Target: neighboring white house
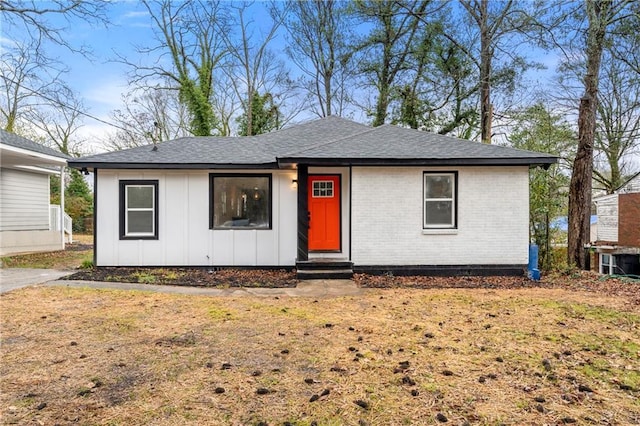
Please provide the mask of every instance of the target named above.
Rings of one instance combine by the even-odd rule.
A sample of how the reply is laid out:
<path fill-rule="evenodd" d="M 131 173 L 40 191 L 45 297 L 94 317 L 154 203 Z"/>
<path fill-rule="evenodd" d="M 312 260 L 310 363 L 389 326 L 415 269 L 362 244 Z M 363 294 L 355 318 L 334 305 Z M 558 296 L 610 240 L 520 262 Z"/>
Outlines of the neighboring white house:
<path fill-rule="evenodd" d="M 0 255 L 40 251 L 48 251 L 64 249 L 65 239 L 60 216 L 60 206 L 50 206 L 50 175 L 62 174 L 67 163 L 67 156 L 56 151 L 9 132 L 0 129 Z M 71 233 L 71 225 L 67 215 L 67 230 Z"/>
<path fill-rule="evenodd" d="M 309 269 L 317 272 L 328 266 L 373 272 L 449 274 L 521 274 L 528 261 L 529 167 L 551 165 L 557 159 L 550 155 L 485 144 L 388 125 L 373 128 L 340 118 L 329 117 L 270 133 L 251 137 L 203 137 L 183 138 L 158 144 L 70 160 L 69 166 L 94 172 L 96 208 L 95 213 L 95 266 L 210 266 L 297 267 L 299 271 Z"/>
<path fill-rule="evenodd" d="M 597 237 L 593 243 L 596 251 L 598 272 L 605 274 L 640 275 L 640 172 L 630 179 L 612 194 L 594 198 L 598 219 Z"/>

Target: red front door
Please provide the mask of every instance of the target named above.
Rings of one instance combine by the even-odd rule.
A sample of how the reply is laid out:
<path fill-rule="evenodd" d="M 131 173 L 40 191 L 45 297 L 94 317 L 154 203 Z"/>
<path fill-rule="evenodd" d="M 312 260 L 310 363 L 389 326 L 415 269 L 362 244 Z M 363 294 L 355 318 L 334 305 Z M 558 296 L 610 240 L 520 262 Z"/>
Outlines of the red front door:
<path fill-rule="evenodd" d="M 309 234 L 309 250 L 316 251 L 335 251 L 341 249 L 340 240 L 341 229 L 340 210 L 340 176 L 336 175 L 312 175 L 308 177 L 308 208 L 310 213 Z"/>

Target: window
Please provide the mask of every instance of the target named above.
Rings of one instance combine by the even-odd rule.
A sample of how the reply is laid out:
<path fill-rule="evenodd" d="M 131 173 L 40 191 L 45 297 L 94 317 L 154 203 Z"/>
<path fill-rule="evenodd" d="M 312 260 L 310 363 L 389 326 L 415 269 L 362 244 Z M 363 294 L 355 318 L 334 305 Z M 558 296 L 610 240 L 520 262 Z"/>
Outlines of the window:
<path fill-rule="evenodd" d="M 610 275 L 615 273 L 615 258 L 613 255 L 601 253 L 600 256 L 600 273 Z"/>
<path fill-rule="evenodd" d="M 271 229 L 271 175 L 246 175 L 210 174 L 211 201 L 210 206 L 210 229 Z"/>
<path fill-rule="evenodd" d="M 430 229 L 456 228 L 456 212 L 457 172 L 436 173 L 424 172 L 424 209 L 423 228 Z"/>
<path fill-rule="evenodd" d="M 158 191 L 158 180 L 138 180 L 136 181 L 120 181 L 120 239 L 158 239 L 158 213 L 157 209 Z"/>
<path fill-rule="evenodd" d="M 313 181 L 313 192 L 312 196 L 315 198 L 333 198 L 333 189 L 334 181 Z"/>

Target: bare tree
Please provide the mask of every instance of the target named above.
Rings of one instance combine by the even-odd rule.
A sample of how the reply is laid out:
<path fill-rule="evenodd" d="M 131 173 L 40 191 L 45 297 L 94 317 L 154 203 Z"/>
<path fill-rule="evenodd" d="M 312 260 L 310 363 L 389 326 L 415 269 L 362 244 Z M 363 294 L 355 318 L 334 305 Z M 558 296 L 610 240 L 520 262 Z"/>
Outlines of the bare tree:
<path fill-rule="evenodd" d="M 105 147 L 117 150 L 160 142 L 181 137 L 190 136 L 188 121 L 189 117 L 185 107 L 178 99 L 178 94 L 175 90 L 160 88 L 145 87 L 132 90 L 123 96 L 123 109 L 114 110 L 111 114 L 112 121 L 120 128 L 113 134 L 108 136 L 105 141 Z"/>
<path fill-rule="evenodd" d="M 492 136 L 493 106 L 491 98 L 491 92 L 492 88 L 500 78 L 495 62 L 499 54 L 510 57 L 512 65 L 504 71 L 508 75 L 516 71 L 517 67 L 524 69 L 528 66 L 524 60 L 515 53 L 513 39 L 519 34 L 531 31 L 531 23 L 536 19 L 532 17 L 533 12 L 524 9 L 526 2 L 514 0 L 459 0 L 463 8 L 476 26 L 479 40 L 479 54 L 474 56 L 479 72 L 481 142 L 490 144 Z"/>
<path fill-rule="evenodd" d="M 594 153 L 596 161 L 593 177 L 597 184 L 608 193 L 612 193 L 623 184 L 626 176 L 632 174 L 635 170 L 630 169 L 635 166 L 628 163 L 629 156 L 637 151 L 640 146 L 640 73 L 636 73 L 626 62 L 617 60 L 608 48 L 604 53 L 599 88 Z"/>
<path fill-rule="evenodd" d="M 219 118 L 217 122 L 216 133 L 222 136 L 230 136 L 235 133 L 235 124 L 234 120 L 241 111 L 242 107 L 238 94 L 235 87 L 233 73 L 229 72 L 222 72 L 214 82 L 215 88 L 211 98 L 212 105 Z"/>
<path fill-rule="evenodd" d="M 351 98 L 351 90 L 350 85 L 353 67 L 351 59 L 350 35 L 344 3 L 333 0 L 293 1 L 282 14 L 287 12 L 285 25 L 290 41 L 286 49 L 288 56 L 303 73 L 303 87 L 312 99 L 311 108 L 316 115 L 323 117 L 334 115 L 342 116 Z"/>
<path fill-rule="evenodd" d="M 120 56 L 121 61 L 131 67 L 131 83 L 135 85 L 155 87 L 161 82 L 170 81 L 169 87 L 178 91 L 180 100 L 188 110 L 190 117 L 189 131 L 195 135 L 204 136 L 210 135 L 216 127 L 216 116 L 211 104 L 213 93 L 215 74 L 227 52 L 220 33 L 227 19 L 221 16 L 220 1 L 205 2 L 199 1 L 176 3 L 169 0 L 144 0 L 144 4 L 150 14 L 156 41 L 156 46 L 141 46 L 136 49 L 141 57 L 139 63 Z M 159 57 L 168 61 L 158 60 Z M 143 63 L 148 58 L 148 63 Z"/>
<path fill-rule="evenodd" d="M 30 39 L 37 42 L 33 45 L 41 55 L 42 41 L 48 41 L 67 48 L 72 51 L 78 51 L 86 53 L 85 47 L 73 45 L 65 35 L 65 30 L 75 22 L 82 21 L 94 24 L 108 25 L 109 21 L 105 11 L 110 2 L 106 0 L 88 0 L 84 1 L 74 0 L 52 0 L 45 2 L 34 0 L 1 0 L 0 5 L 0 14 L 6 31 L 27 31 Z M 51 21 L 50 17 L 56 17 L 55 24 Z"/>
<path fill-rule="evenodd" d="M 280 14 L 271 13 L 272 20 L 265 31 L 256 42 L 255 32 L 251 29 L 256 27 L 254 20 L 247 17 L 249 8 L 253 6 L 253 2 L 243 2 L 230 6 L 234 13 L 231 19 L 231 27 L 237 29 L 237 33 L 230 31 L 224 33 L 226 45 L 231 57 L 231 65 L 227 68 L 244 112 L 244 120 L 246 120 L 247 136 L 251 136 L 254 128 L 252 124 L 254 109 L 253 105 L 256 94 L 270 94 L 273 100 L 276 86 L 284 79 L 284 70 L 283 65 L 275 56 L 269 48 L 269 44 L 273 41 L 282 22 Z"/>
<path fill-rule="evenodd" d="M 46 137 L 46 144 L 59 151 L 68 155 L 75 156 L 79 156 L 83 153 L 82 148 L 83 140 L 77 138 L 77 132 L 81 126 L 82 120 L 82 112 L 86 109 L 81 100 L 78 99 L 71 89 L 64 87 L 52 95 L 53 104 L 48 107 L 44 106 L 33 111 L 30 123 L 42 132 Z"/>
<path fill-rule="evenodd" d="M 24 125 L 32 119 L 32 115 L 38 108 L 50 106 L 55 103 L 55 94 L 67 89 L 60 77 L 66 70 L 61 64 L 41 54 L 40 43 L 36 40 L 32 40 L 27 44 L 15 43 L 11 45 L 6 45 L 0 57 L 0 77 L 2 81 L 0 97 L 0 111 L 3 129 L 14 133 L 20 125 Z"/>

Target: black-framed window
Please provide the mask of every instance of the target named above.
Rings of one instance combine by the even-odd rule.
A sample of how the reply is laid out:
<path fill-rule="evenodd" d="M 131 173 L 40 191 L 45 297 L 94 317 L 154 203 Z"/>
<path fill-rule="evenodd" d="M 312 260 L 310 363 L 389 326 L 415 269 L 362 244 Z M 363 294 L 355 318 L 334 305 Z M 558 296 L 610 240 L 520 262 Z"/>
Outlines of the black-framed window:
<path fill-rule="evenodd" d="M 453 229 L 457 227 L 457 172 L 424 172 L 423 215 L 423 229 Z"/>
<path fill-rule="evenodd" d="M 268 174 L 210 174 L 210 229 L 272 229 L 272 176 Z"/>
<path fill-rule="evenodd" d="M 120 239 L 158 239 L 158 180 L 120 180 Z"/>

